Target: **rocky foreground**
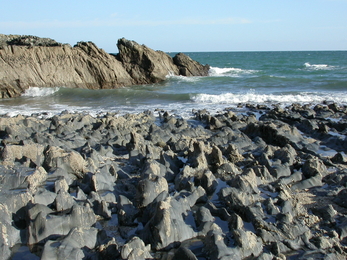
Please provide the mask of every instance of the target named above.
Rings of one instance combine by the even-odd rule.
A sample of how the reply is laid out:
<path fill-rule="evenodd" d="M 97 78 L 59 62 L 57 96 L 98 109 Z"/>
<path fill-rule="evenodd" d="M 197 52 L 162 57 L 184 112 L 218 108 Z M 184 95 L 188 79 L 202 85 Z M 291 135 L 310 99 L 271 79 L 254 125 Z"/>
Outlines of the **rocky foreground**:
<path fill-rule="evenodd" d="M 99 48 L 93 42 L 79 42 L 73 47 L 67 44 L 61 44 L 52 39 L 33 36 L 9 35 L 0 34 L 0 98 L 8 98 L 20 96 L 28 87 L 60 87 L 94 89 L 111 89 L 126 86 L 157 83 L 165 80 L 167 75 L 200 76 L 208 76 L 209 66 L 198 63 L 183 53 L 178 53 L 174 58 L 161 51 L 155 51 L 144 45 L 123 38 L 118 40 L 117 45 L 119 51 L 117 55 L 110 54 Z"/>
<path fill-rule="evenodd" d="M 84 114 L 63 113 L 50 118 L 37 116 L 0 117 L 1 158 L 0 175 L 0 219 L 1 223 L 0 258 L 33 259 L 269 259 L 347 259 L 347 163 L 345 153 L 347 149 L 347 108 L 331 104 L 323 104 L 312 107 L 293 105 L 285 109 L 249 106 L 237 112 L 228 109 L 216 115 L 211 115 L 206 111 L 196 111 L 194 119 L 186 120 L 161 111 L 157 117 L 150 112 L 134 115 L 118 116 L 112 113 L 97 117 Z"/>

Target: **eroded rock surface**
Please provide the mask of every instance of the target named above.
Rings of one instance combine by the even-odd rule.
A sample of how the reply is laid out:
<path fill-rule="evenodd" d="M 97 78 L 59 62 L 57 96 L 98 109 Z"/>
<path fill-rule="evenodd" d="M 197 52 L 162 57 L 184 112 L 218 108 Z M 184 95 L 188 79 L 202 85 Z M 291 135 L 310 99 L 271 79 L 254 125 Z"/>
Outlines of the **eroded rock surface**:
<path fill-rule="evenodd" d="M 1 224 L 0 249 L 1 259 L 19 258 L 46 259 L 72 258 L 77 259 L 285 259 L 346 259 L 347 253 L 347 188 L 346 148 L 341 136 L 347 135 L 344 127 L 347 110 L 332 104 L 324 104 L 314 107 L 293 105 L 286 108 L 261 110 L 253 108 L 236 111 L 227 110 L 212 116 L 206 111 L 196 111 L 195 117 L 188 120 L 171 116 L 166 112 L 157 116 L 150 112 L 121 116 L 112 113 L 93 117 L 89 115 L 63 113 L 50 118 L 32 116 L 0 117 L 0 220 Z M 333 121 L 320 116 L 328 112 Z M 263 113 L 258 121 L 252 113 Z M 311 127 L 322 124 L 326 127 Z"/>

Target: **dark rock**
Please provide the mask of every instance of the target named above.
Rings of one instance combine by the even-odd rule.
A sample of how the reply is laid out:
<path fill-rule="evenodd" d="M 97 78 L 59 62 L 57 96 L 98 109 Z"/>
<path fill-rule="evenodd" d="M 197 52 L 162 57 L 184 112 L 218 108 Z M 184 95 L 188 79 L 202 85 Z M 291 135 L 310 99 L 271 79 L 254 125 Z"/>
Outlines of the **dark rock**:
<path fill-rule="evenodd" d="M 5 259 L 12 257 L 31 257 L 57 259 L 68 257 L 83 259 L 152 259 L 181 258 L 192 259 L 235 259 L 310 258 L 346 259 L 345 247 L 347 230 L 345 196 L 347 173 L 342 150 L 331 158 L 320 152 L 320 146 L 337 147 L 338 139 L 332 139 L 331 131 L 345 131 L 332 120 L 320 118 L 319 113 L 310 111 L 304 106 L 293 105 L 285 109 L 278 108 L 264 112 L 259 122 L 252 114 L 239 116 L 232 113 L 212 115 L 205 111 L 195 113 L 200 122 L 194 122 L 172 116 L 165 112 L 157 119 L 149 112 L 133 115 L 120 116 L 115 114 L 93 117 L 65 112 L 50 119 L 43 119 L 36 116 L 0 117 L 0 217 L 2 232 L 0 238 L 0 256 Z M 329 127 L 329 133 L 321 133 L 313 127 L 312 132 L 301 129 L 306 116 L 314 124 Z M 92 47 L 81 43 L 80 47 L 94 55 Z M 328 112 L 343 109 L 331 106 Z M 334 112 L 337 119 L 344 112 Z M 252 109 L 259 109 L 254 105 L 248 105 Z M 295 129 L 299 126 L 304 135 Z M 155 137 L 163 139 L 158 142 Z"/>
<path fill-rule="evenodd" d="M 272 121 L 270 122 L 266 122 L 252 123 L 248 125 L 245 129 L 245 133 L 253 137 L 259 136 L 265 141 L 269 144 L 275 145 L 283 147 L 289 144 L 296 149 L 301 149 L 306 142 L 297 129 L 283 122 L 279 121 Z"/>
<path fill-rule="evenodd" d="M 118 215 L 119 223 L 122 225 L 129 226 L 136 225 L 134 222 L 139 212 L 138 210 L 128 198 L 122 195 L 119 196 L 119 201 L 117 205 L 118 211 Z"/>
<path fill-rule="evenodd" d="M 334 163 L 343 164 L 347 164 L 347 159 L 340 153 L 338 153 L 334 155 L 331 159 L 332 162 Z"/>
<path fill-rule="evenodd" d="M 6 44 L 10 45 L 27 46 L 31 46 L 29 47 L 36 46 L 43 46 L 47 47 L 58 46 L 62 46 L 62 44 L 55 41 L 55 40 L 47 38 L 42 38 L 35 36 L 27 35 L 25 36 L 17 36 L 7 37 L 9 38 L 6 42 Z M 2 35 L 0 36 L 4 36 L 6 35 Z"/>
<path fill-rule="evenodd" d="M 342 207 L 343 207 L 347 208 L 347 189 L 344 189 L 339 192 L 334 200 L 334 202 Z"/>
<path fill-rule="evenodd" d="M 173 61 L 175 65 L 179 68 L 179 71 L 180 75 L 187 76 L 207 76 L 209 71 L 210 67 L 209 65 L 202 65 L 199 63 L 193 60 L 188 56 L 182 53 L 179 53 L 174 56 Z"/>
<path fill-rule="evenodd" d="M 140 181 L 137 187 L 137 191 L 136 196 L 137 206 L 140 208 L 145 207 L 151 203 L 152 202 L 153 202 L 156 197 L 163 192 L 168 192 L 168 184 L 165 178 L 158 176 L 151 175 L 149 178 L 144 179 Z"/>
<path fill-rule="evenodd" d="M 305 177 L 308 178 L 315 176 L 318 174 L 324 177 L 327 173 L 327 169 L 323 162 L 319 159 L 315 157 L 312 157 L 305 161 L 305 162 L 302 168 L 302 171 Z"/>
<path fill-rule="evenodd" d="M 173 260 L 196 260 L 198 259 L 190 249 L 185 247 L 179 247 L 175 253 L 172 259 Z"/>

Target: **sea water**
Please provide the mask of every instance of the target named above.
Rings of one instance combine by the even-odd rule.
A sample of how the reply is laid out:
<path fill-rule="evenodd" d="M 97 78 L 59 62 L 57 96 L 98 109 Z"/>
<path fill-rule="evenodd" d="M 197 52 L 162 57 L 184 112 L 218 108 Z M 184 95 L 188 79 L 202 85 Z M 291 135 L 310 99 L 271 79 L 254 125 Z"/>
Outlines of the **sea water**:
<path fill-rule="evenodd" d="M 347 51 L 286 51 L 284 52 L 194 52 L 186 54 L 203 64 L 209 64 L 211 68 L 207 77 L 188 77 L 168 75 L 165 81 L 157 84 L 133 86 L 116 89 L 102 90 L 70 89 L 59 86 L 52 88 L 29 88 L 21 97 L 4 100 L 0 100 L 0 114 L 15 115 L 20 114 L 29 115 L 33 113 L 44 113 L 48 115 L 58 114 L 65 110 L 72 112 L 85 112 L 93 115 L 110 112 L 116 112 L 120 114 L 133 113 L 139 113 L 146 110 L 155 111 L 166 111 L 186 118 L 191 116 L 193 110 L 206 109 L 212 113 L 222 111 L 226 108 L 236 108 L 241 104 L 263 104 L 270 107 L 274 104 L 284 106 L 294 103 L 314 105 L 325 101 L 338 103 L 340 105 L 347 105 Z M 172 57 L 176 53 L 169 53 Z"/>

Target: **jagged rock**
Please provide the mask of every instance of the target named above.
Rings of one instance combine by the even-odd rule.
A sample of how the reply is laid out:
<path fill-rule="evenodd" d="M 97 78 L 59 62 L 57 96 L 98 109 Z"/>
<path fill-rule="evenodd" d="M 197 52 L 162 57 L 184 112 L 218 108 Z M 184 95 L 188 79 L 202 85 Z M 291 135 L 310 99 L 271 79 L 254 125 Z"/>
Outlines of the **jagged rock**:
<path fill-rule="evenodd" d="M 208 149 L 207 149 L 202 141 L 198 141 L 200 142 L 193 142 L 189 151 L 188 158 L 188 160 L 193 168 L 202 169 L 207 169 L 208 167 L 208 163 L 206 153 L 208 153 Z"/>
<path fill-rule="evenodd" d="M 211 229 L 207 235 L 204 240 L 206 254 L 207 253 L 211 259 L 229 259 L 242 260 L 241 255 L 239 251 L 236 247 L 229 247 L 225 244 L 224 240 L 225 242 L 224 234 L 219 226 L 213 223 Z"/>
<path fill-rule="evenodd" d="M 116 180 L 116 176 L 115 176 L 110 173 L 114 172 L 114 168 L 110 168 L 106 166 L 102 168 L 101 167 L 100 172 L 98 172 L 96 173 L 91 176 L 91 182 L 92 190 L 95 191 L 113 191 Z"/>
<path fill-rule="evenodd" d="M 10 248 L 20 241 L 20 230 L 16 229 L 12 224 L 12 214 L 9 210 L 7 206 L 3 204 L 0 204 L 0 220 L 1 224 L 0 231 L 0 255 L 1 259 L 10 259 L 10 257 L 11 253 Z"/>
<path fill-rule="evenodd" d="M 150 243 L 156 250 L 172 246 L 177 241 L 182 241 L 194 237 L 196 233 L 191 226 L 187 225 L 184 220 L 183 215 L 186 215 L 187 210 L 191 208 L 201 196 L 205 194 L 204 190 L 198 188 L 186 198 L 177 200 L 171 197 L 167 197 L 165 200 L 157 202 L 155 212 L 152 213 L 152 217 L 146 224 L 144 228 L 141 232 L 141 236 L 140 236 L 145 243 Z"/>
<path fill-rule="evenodd" d="M 135 224 L 134 221 L 136 218 L 139 212 L 138 210 L 128 198 L 122 195 L 119 196 L 119 201 L 117 205 L 118 209 L 118 216 L 119 222 L 121 225 L 130 226 Z"/>
<path fill-rule="evenodd" d="M 153 258 L 150 253 L 150 245 L 146 246 L 144 242 L 138 237 L 134 237 L 124 245 L 121 250 L 121 255 L 122 259 L 135 259 L 133 260 L 140 259 L 153 259 Z"/>
<path fill-rule="evenodd" d="M 208 74 L 210 67 L 207 65 L 204 66 L 197 62 L 193 60 L 188 56 L 183 53 L 179 53 L 174 56 L 173 61 L 175 64 L 179 69 L 179 74 L 185 76 L 204 76 L 208 75 Z"/>
<path fill-rule="evenodd" d="M 100 245 L 99 249 L 100 253 L 100 257 L 103 259 L 112 259 L 116 258 L 120 255 L 119 248 L 119 247 L 116 241 L 115 242 L 115 238 L 113 238 L 105 244 Z"/>
<path fill-rule="evenodd" d="M 54 202 L 55 198 L 56 198 L 57 194 L 48 190 L 44 189 L 41 189 L 37 191 L 33 197 L 33 201 L 34 203 L 38 203 L 44 205 L 48 205 Z"/>
<path fill-rule="evenodd" d="M 64 259 L 83 259 L 87 254 L 86 249 L 93 249 L 97 244 L 97 236 L 99 232 L 96 228 L 90 227 L 92 228 L 73 228 L 67 235 L 67 236 L 57 241 L 52 240 L 46 241 L 42 254 L 41 259 L 57 259 L 55 260 Z"/>
<path fill-rule="evenodd" d="M 178 75 L 178 68 L 174 64 L 171 57 L 165 53 L 160 51 L 155 51 L 151 49 L 144 45 L 141 45 L 133 41 L 123 38 L 118 40 L 117 45 L 119 50 L 118 59 L 121 60 L 125 68 L 135 81 L 139 84 L 145 84 L 158 82 L 164 80 L 169 73 L 176 75 Z"/>
<path fill-rule="evenodd" d="M 341 206 L 347 208 L 347 189 L 344 189 L 339 192 L 334 200 L 335 202 L 336 203 Z"/>
<path fill-rule="evenodd" d="M 72 205 L 73 207 L 74 202 L 73 198 L 70 195 L 70 194 L 63 190 L 60 190 L 57 195 L 54 202 L 55 208 L 58 211 L 62 211 L 66 210 L 71 209 Z"/>
<path fill-rule="evenodd" d="M 90 194 L 89 198 L 89 202 L 92 203 L 94 212 L 95 214 L 103 217 L 106 219 L 110 219 L 112 214 L 111 211 L 108 206 L 109 206 L 107 202 L 97 193 L 93 191 Z"/>
<path fill-rule="evenodd" d="M 162 51 L 155 51 L 145 46 L 123 38 L 118 40 L 117 46 L 119 50 L 119 54 L 115 56 L 107 53 L 91 42 L 79 42 L 73 47 L 66 44 L 61 44 L 50 39 L 33 36 L 9 36 L 0 34 L 0 55 L 3 60 L 0 71 L 0 98 L 6 98 L 18 96 L 30 87 L 49 87 L 62 86 L 95 89 L 115 88 L 125 86 L 154 83 L 165 80 L 168 74 L 179 75 L 180 68 L 186 68 L 190 76 L 208 76 L 209 65 L 204 66 L 192 60 L 188 57 L 181 58 L 181 62 L 177 66 L 171 57 Z"/>
<path fill-rule="evenodd" d="M 150 112 L 122 116 L 112 113 L 102 116 L 92 117 L 65 112 L 48 119 L 35 116 L 0 117 L 0 147 L 4 155 L 0 161 L 0 258 L 31 257 L 57 259 L 67 257 L 85 259 L 112 259 L 116 258 L 139 259 L 151 258 L 166 259 L 176 258 L 199 259 L 264 259 L 307 258 L 346 259 L 345 244 L 347 235 L 346 200 L 346 186 L 347 174 L 342 151 L 332 158 L 320 154 L 319 146 L 327 145 L 327 134 L 318 132 L 302 134 L 296 130 L 304 116 L 313 117 L 312 111 L 305 113 L 305 108 L 293 107 L 294 111 L 287 112 L 278 108 L 269 111 L 258 121 L 252 116 L 243 115 L 238 117 L 226 114 L 213 116 L 206 112 L 198 112 L 204 122 L 194 127 L 189 121 L 165 113 L 156 119 Z M 315 117 L 317 124 L 324 124 L 344 132 L 343 124 L 338 126 L 333 121 Z M 153 139 L 157 133 L 163 139 L 159 142 Z M 329 113 L 340 108 L 331 106 Z M 37 151 L 43 155 L 35 159 Z"/>
<path fill-rule="evenodd" d="M 145 207 L 151 203 L 157 196 L 163 192 L 168 192 L 168 184 L 165 178 L 158 176 L 150 175 L 149 177 L 140 181 L 137 187 L 137 191 L 136 196 L 137 206 L 141 208 Z"/>
<path fill-rule="evenodd" d="M 271 121 L 269 122 L 264 122 L 252 123 L 248 124 L 245 130 L 244 129 L 245 133 L 253 137 L 259 136 L 265 141 L 269 144 L 276 145 L 283 147 L 289 144 L 296 149 L 301 149 L 305 143 L 304 139 L 296 128 L 289 125 L 281 121 Z"/>
<path fill-rule="evenodd" d="M 54 184 L 54 189 L 56 193 L 57 193 L 62 190 L 62 191 L 67 192 L 68 192 L 69 188 L 69 186 L 65 178 L 64 177 L 60 177 L 62 178 L 57 179 Z"/>
<path fill-rule="evenodd" d="M 262 251 L 263 247 L 262 243 L 261 238 L 257 237 L 254 233 L 250 231 L 246 231 L 241 229 L 237 229 L 232 231 L 234 239 L 239 248 L 242 258 L 245 258 L 251 256 L 258 256 Z"/>
<path fill-rule="evenodd" d="M 45 155 L 45 159 L 44 163 L 45 167 L 49 169 L 52 168 L 61 168 L 65 170 L 67 172 L 74 175 L 79 178 L 82 178 L 86 172 L 86 163 L 82 156 L 78 153 L 74 151 L 68 152 L 61 148 L 52 146 L 48 148 Z"/>
<path fill-rule="evenodd" d="M 67 235 L 72 228 L 85 227 L 83 228 L 89 227 L 95 223 L 96 218 L 94 213 L 88 204 L 85 206 L 81 206 L 75 203 L 71 210 L 70 214 L 58 216 L 48 215 L 43 212 L 38 213 L 34 220 L 30 222 L 28 229 L 29 234 L 28 237 L 28 244 L 33 245 L 37 243 L 44 243 L 44 241 L 52 236 Z"/>
<path fill-rule="evenodd" d="M 207 170 L 204 171 L 197 174 L 194 179 L 194 183 L 196 186 L 200 186 L 204 188 L 207 194 L 210 195 L 215 191 L 218 185 L 216 178 L 211 171 Z"/>
<path fill-rule="evenodd" d="M 32 143 L 28 143 L 30 144 L 16 145 L 6 145 L 2 151 L 1 152 L 1 157 L 3 161 L 3 165 L 12 165 L 14 164 L 16 160 L 24 160 L 28 159 L 30 160 L 38 166 L 42 165 L 44 159 L 43 154 L 45 148 L 43 145 Z"/>
<path fill-rule="evenodd" d="M 323 162 L 319 159 L 316 157 L 312 157 L 305 161 L 305 162 L 302 168 L 302 171 L 306 178 L 309 178 L 319 174 L 324 177 L 327 173 L 327 169 Z"/>

